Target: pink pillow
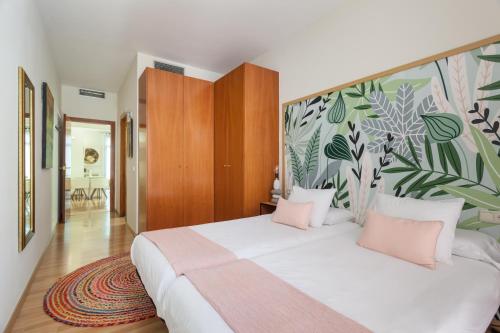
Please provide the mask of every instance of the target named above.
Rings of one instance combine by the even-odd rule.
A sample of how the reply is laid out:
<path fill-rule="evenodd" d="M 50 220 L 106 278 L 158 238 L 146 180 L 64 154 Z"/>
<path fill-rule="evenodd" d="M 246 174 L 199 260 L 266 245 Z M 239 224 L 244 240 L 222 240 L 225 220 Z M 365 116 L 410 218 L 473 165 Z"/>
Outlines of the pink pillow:
<path fill-rule="evenodd" d="M 373 211 L 369 210 L 367 214 L 363 232 L 357 244 L 363 247 L 405 260 L 420 265 L 433 269 L 435 268 L 435 255 L 437 240 L 443 226 L 442 221 L 419 221 L 408 219 L 392 217 L 380 214 Z"/>
<path fill-rule="evenodd" d="M 289 225 L 295 227 L 306 230 L 310 222 L 310 218 L 313 206 L 313 202 L 301 203 L 294 203 L 280 197 L 276 209 L 272 217 L 272 221 L 278 223 Z"/>

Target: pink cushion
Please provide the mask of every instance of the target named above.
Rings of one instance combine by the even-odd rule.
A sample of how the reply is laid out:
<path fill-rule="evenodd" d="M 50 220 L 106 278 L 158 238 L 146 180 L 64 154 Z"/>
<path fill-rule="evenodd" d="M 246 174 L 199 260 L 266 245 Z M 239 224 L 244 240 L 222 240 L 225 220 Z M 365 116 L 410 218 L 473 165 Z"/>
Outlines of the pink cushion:
<path fill-rule="evenodd" d="M 420 265 L 433 269 L 435 268 L 435 255 L 437 240 L 443 225 L 442 221 L 419 221 L 408 219 L 392 217 L 380 214 L 373 211 L 369 210 L 366 219 L 363 232 L 358 242 L 360 246 L 395 257 Z"/>
<path fill-rule="evenodd" d="M 294 203 L 280 197 L 276 209 L 272 217 L 272 221 L 278 223 L 285 224 L 306 230 L 310 222 L 310 218 L 313 206 L 313 202 L 301 203 Z"/>

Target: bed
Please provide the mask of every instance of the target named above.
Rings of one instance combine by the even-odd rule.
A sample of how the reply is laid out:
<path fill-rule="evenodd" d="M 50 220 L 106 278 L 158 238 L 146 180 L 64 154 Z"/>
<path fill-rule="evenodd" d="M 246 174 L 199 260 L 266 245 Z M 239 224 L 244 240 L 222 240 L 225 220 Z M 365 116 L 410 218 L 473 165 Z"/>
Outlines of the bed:
<path fill-rule="evenodd" d="M 252 261 L 311 297 L 376 332 L 480 332 L 484 332 L 500 303 L 500 271 L 493 266 L 479 261 L 453 256 L 453 265 L 439 264 L 435 271 L 360 247 L 356 243 L 362 229 L 354 225 L 341 232 L 280 251 L 276 251 L 254 257 Z M 168 289 L 161 290 L 157 298 L 159 316 L 165 319 L 170 333 L 233 332 L 228 325 L 184 275 L 174 280 Z"/>
<path fill-rule="evenodd" d="M 289 248 L 295 247 L 305 243 L 311 242 L 348 232 L 359 227 L 352 223 L 342 223 L 331 226 L 324 226 L 317 228 L 310 228 L 306 231 L 284 225 L 271 222 L 271 214 L 228 221 L 197 225 L 190 228 L 212 241 L 233 252 L 237 258 L 251 258 Z M 148 294 L 156 305 L 158 314 L 162 318 L 164 299 L 169 287 L 176 280 L 176 275 L 171 265 L 155 244 L 142 235 L 137 235 L 134 240 L 131 249 L 131 259 L 137 270 Z"/>

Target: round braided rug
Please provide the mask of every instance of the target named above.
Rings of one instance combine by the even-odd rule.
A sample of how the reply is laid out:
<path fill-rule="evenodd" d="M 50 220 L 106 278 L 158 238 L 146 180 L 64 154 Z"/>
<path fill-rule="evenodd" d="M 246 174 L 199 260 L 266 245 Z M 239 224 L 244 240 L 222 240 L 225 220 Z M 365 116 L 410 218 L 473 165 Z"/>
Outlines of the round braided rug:
<path fill-rule="evenodd" d="M 47 314 L 57 321 L 70 325 L 85 327 L 100 327 L 130 323 L 150 318 L 156 316 L 156 310 L 151 300 L 147 294 L 137 274 L 135 267 L 131 262 L 129 253 L 117 256 L 105 258 L 80 268 L 58 280 L 49 290 L 44 298 L 44 309 Z"/>

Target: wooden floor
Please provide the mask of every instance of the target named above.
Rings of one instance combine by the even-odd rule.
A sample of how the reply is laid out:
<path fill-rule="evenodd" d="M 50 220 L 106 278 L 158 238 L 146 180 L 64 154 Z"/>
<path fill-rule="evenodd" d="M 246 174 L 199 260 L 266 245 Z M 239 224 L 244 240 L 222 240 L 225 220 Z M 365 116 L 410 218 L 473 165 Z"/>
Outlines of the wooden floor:
<path fill-rule="evenodd" d="M 79 210 L 77 214 L 70 216 L 68 222 L 63 225 L 58 225 L 53 239 L 43 258 L 31 284 L 24 302 L 12 326 L 12 332 L 42 332 L 46 333 L 61 332 L 158 332 L 165 333 L 169 331 L 160 319 L 155 318 L 131 324 L 115 326 L 104 328 L 78 328 L 58 323 L 45 314 L 43 307 L 43 297 L 52 284 L 60 277 L 83 265 L 108 256 L 129 252 L 133 236 L 122 218 L 111 218 L 110 213 L 101 209 L 96 210 Z"/>

